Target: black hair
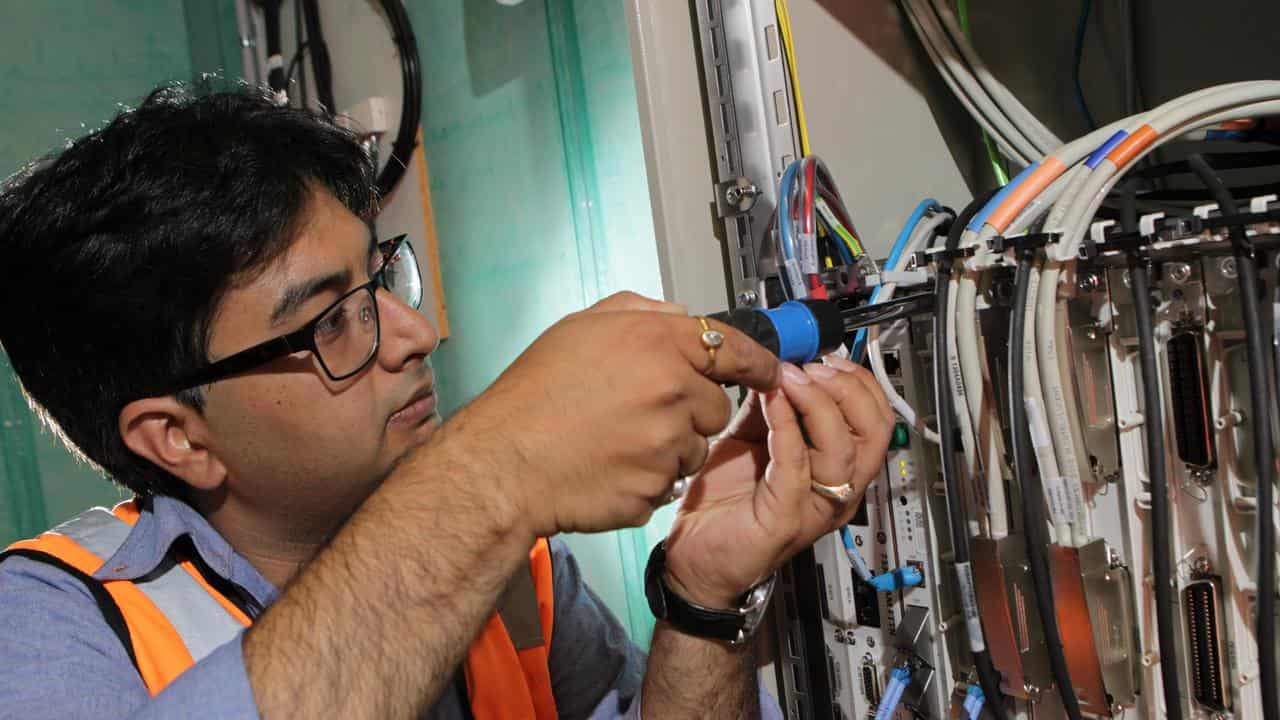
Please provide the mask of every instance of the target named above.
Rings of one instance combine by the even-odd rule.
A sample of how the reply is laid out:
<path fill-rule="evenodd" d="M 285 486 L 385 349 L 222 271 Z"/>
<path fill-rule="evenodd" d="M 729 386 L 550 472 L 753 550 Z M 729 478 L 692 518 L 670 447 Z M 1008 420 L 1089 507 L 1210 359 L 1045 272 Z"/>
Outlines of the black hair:
<path fill-rule="evenodd" d="M 103 127 L 9 178 L 0 188 L 0 340 L 35 412 L 70 448 L 139 495 L 183 495 L 182 482 L 126 448 L 118 429 L 118 414 L 128 402 L 154 394 L 157 385 L 207 362 L 208 330 L 222 296 L 233 285 L 256 276 L 290 247 L 306 206 L 317 189 L 325 188 L 357 216 L 368 216 L 374 205 L 374 166 L 354 135 L 316 112 L 278 105 L 265 89 L 246 85 L 217 91 L 207 86 L 169 85 L 155 90 L 135 109 L 125 110 Z M 203 406 L 199 389 L 179 393 L 177 398 L 200 411 Z"/>

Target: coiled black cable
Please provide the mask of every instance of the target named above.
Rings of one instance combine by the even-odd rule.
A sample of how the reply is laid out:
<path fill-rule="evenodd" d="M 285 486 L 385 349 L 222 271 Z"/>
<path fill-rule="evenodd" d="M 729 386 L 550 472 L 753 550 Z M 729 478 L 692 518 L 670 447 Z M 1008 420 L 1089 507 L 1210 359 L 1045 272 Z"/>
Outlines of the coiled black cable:
<path fill-rule="evenodd" d="M 391 26 L 393 40 L 397 48 L 401 66 L 402 82 L 402 111 L 397 135 L 392 143 L 390 155 L 377 179 L 377 190 L 379 197 L 384 198 L 391 193 L 404 175 L 416 147 L 422 107 L 422 84 L 419 53 L 412 27 L 406 10 L 401 0 L 381 0 L 380 4 L 387 16 Z"/>
<path fill-rule="evenodd" d="M 955 431 L 955 402 L 950 390 L 949 376 L 947 318 L 949 312 L 948 287 L 953 270 L 954 258 L 947 256 L 937 263 L 936 286 L 936 311 L 933 319 L 934 347 L 933 356 L 943 477 L 946 488 L 946 500 L 953 545 L 954 563 L 969 563 L 970 554 L 968 530 L 968 518 L 955 461 L 956 446 Z M 1000 689 L 1000 679 L 992 663 L 989 650 L 972 652 L 972 658 L 986 702 L 983 707 L 998 720 L 1005 720 L 1004 697 Z M 996 189 L 971 201 L 951 224 L 945 246 L 946 252 L 953 253 L 957 248 L 965 227 L 973 217 L 994 195 Z"/>
<path fill-rule="evenodd" d="M 324 38 L 320 13 L 317 0 L 302 0 L 300 10 L 303 14 L 306 31 L 308 47 L 307 52 L 312 67 L 317 95 L 323 111 L 331 116 L 337 112 L 333 91 L 332 71 L 330 55 Z"/>
<path fill-rule="evenodd" d="M 1143 388 L 1143 425 L 1151 498 L 1151 526 L 1150 549 L 1152 556 L 1157 636 L 1166 718 L 1181 720 L 1182 714 L 1180 683 L 1181 666 L 1178 660 L 1178 647 L 1174 633 L 1174 611 L 1175 603 L 1170 553 L 1167 540 L 1172 534 L 1169 503 L 1163 410 L 1157 367 L 1147 263 L 1136 253 L 1127 258 L 1137 331 L 1139 365 Z M 1131 189 L 1127 189 L 1122 196 L 1122 227 L 1127 231 L 1138 230 L 1135 198 Z"/>
<path fill-rule="evenodd" d="M 1022 514 L 1028 559 L 1036 605 L 1040 616 L 1050 666 L 1067 718 L 1078 720 L 1082 717 L 1078 699 L 1070 676 L 1055 610 L 1053 590 L 1048 552 L 1049 538 L 1045 513 L 1045 500 L 1041 479 L 1037 476 L 1025 402 L 1025 357 L 1023 348 L 1026 330 L 1026 315 L 1031 271 L 1036 252 L 1031 247 L 1018 248 L 1008 346 L 1009 402 L 1012 424 L 1011 433 L 1014 475 L 1021 489 Z"/>
<path fill-rule="evenodd" d="M 387 17 L 401 66 L 402 88 L 401 114 L 397 133 L 391 145 L 390 154 L 376 180 L 376 190 L 379 198 L 386 198 L 396 187 L 406 171 L 416 147 L 422 107 L 422 83 L 418 47 L 409 17 L 401 0 L 380 0 L 379 4 Z M 310 57 L 318 96 L 324 112 L 331 115 L 336 113 L 330 56 L 324 39 L 317 0 L 301 0 L 307 29 L 307 52 Z"/>
<path fill-rule="evenodd" d="M 1252 246 L 1242 223 L 1228 227 L 1237 267 L 1242 317 L 1244 323 L 1249 384 L 1251 388 L 1251 425 L 1256 473 L 1257 529 L 1256 541 L 1258 598 L 1254 607 L 1261 693 L 1264 720 L 1280 720 L 1280 700 L 1276 695 L 1277 663 L 1275 647 L 1276 581 L 1274 507 L 1274 452 L 1271 435 L 1270 406 L 1272 394 L 1265 350 L 1263 346 L 1264 331 L 1260 317 L 1258 271 Z M 1187 158 L 1188 165 L 1211 193 L 1223 216 L 1238 215 L 1238 209 L 1234 199 L 1219 176 L 1201 155 L 1193 154 Z"/>

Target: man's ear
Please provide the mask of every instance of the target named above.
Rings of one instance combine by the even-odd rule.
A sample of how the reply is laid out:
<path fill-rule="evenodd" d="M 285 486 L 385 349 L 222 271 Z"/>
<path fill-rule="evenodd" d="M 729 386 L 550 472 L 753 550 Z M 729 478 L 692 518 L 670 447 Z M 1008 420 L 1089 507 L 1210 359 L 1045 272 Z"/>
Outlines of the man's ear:
<path fill-rule="evenodd" d="M 207 424 L 202 414 L 171 396 L 146 398 L 130 402 L 121 411 L 118 420 L 120 434 L 126 446 L 135 453 L 182 480 L 194 489 L 206 491 L 214 490 L 225 481 L 227 473 L 224 464 L 204 443 L 209 434 Z"/>

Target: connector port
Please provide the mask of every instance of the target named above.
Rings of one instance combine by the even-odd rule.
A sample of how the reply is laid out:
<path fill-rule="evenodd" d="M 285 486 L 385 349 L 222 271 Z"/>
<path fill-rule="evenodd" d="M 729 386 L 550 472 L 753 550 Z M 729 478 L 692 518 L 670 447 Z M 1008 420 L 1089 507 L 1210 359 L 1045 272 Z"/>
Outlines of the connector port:
<path fill-rule="evenodd" d="M 881 698 L 881 691 L 880 680 L 874 664 L 870 663 L 863 663 L 860 669 L 861 682 L 864 697 L 873 710 L 878 708 Z"/>
<path fill-rule="evenodd" d="M 1203 577 L 1191 582 L 1182 590 L 1182 602 L 1187 625 L 1192 697 L 1200 705 L 1211 710 L 1226 711 L 1230 703 L 1230 693 L 1226 683 L 1225 657 L 1220 622 L 1218 580 L 1213 577 Z"/>
<path fill-rule="evenodd" d="M 857 624 L 864 627 L 881 627 L 881 618 L 878 592 L 874 587 L 860 579 L 854 573 L 854 595 L 855 617 Z"/>
<path fill-rule="evenodd" d="M 1188 466 L 1201 469 L 1214 467 L 1216 463 L 1205 358 L 1200 336 L 1197 331 L 1184 329 L 1173 334 L 1167 344 L 1167 355 L 1173 411 L 1172 418 L 1179 460 Z"/>
<path fill-rule="evenodd" d="M 898 351 L 894 350 L 890 350 L 882 352 L 882 358 L 885 371 L 888 376 L 898 376 L 901 371 L 901 363 Z"/>

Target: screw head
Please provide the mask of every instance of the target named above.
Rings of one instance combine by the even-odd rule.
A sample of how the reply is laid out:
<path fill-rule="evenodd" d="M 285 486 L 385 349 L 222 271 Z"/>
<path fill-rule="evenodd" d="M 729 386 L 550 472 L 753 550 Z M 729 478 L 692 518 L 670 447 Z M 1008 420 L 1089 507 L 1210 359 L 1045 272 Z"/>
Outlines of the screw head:
<path fill-rule="evenodd" d="M 1081 292 L 1094 292 L 1100 289 L 1102 285 L 1101 277 L 1096 273 L 1092 272 L 1088 272 L 1080 275 L 1077 279 L 1077 289 Z"/>
<path fill-rule="evenodd" d="M 756 291 L 752 290 L 744 290 L 736 295 L 735 300 L 739 306 L 754 306 L 758 300 L 758 295 Z"/>
<path fill-rule="evenodd" d="M 1168 276 L 1171 281 L 1177 284 L 1182 284 L 1186 282 L 1191 278 L 1192 269 L 1189 263 L 1173 263 L 1168 266 Z"/>
<path fill-rule="evenodd" d="M 1234 257 L 1228 256 L 1220 259 L 1218 263 L 1219 272 L 1225 277 L 1229 279 L 1233 279 L 1237 278 L 1238 270 L 1236 259 Z"/>

